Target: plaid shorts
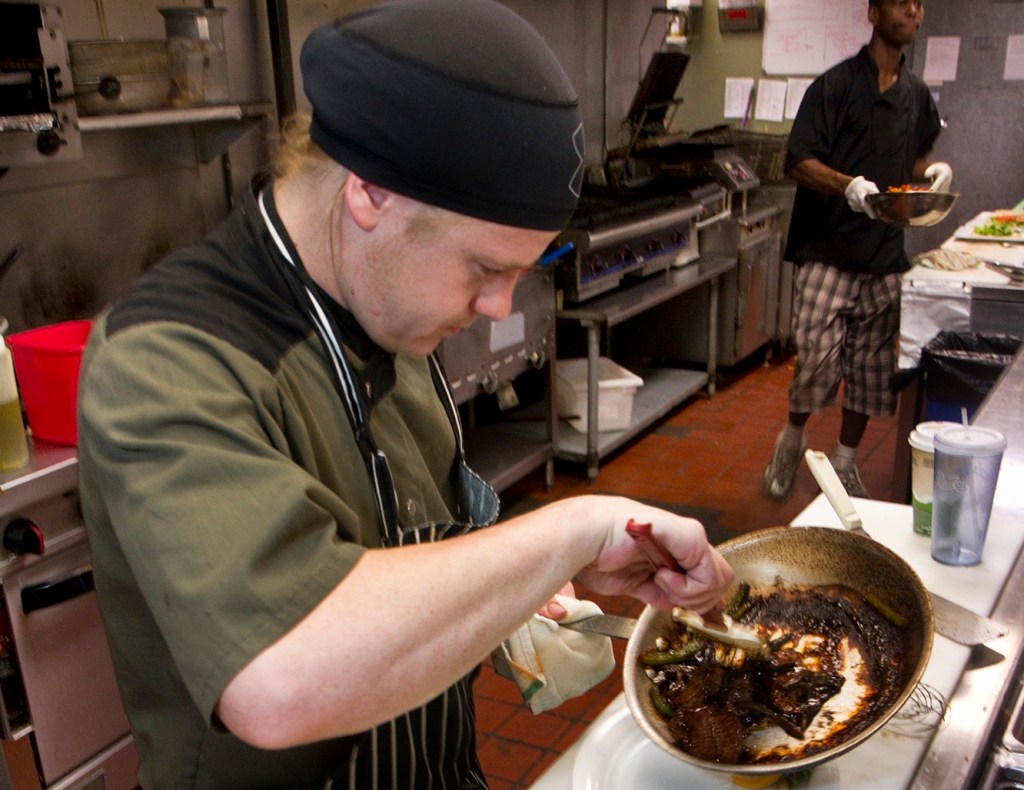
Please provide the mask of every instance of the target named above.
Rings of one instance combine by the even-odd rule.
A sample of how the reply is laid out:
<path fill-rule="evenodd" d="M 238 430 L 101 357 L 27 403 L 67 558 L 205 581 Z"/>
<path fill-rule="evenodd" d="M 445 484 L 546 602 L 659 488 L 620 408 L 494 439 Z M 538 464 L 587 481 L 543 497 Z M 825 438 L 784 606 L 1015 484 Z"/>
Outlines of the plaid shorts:
<path fill-rule="evenodd" d="M 901 279 L 899 274 L 873 274 L 846 272 L 822 263 L 811 262 L 797 266 L 793 321 L 793 332 L 797 358 L 789 395 L 789 409 L 797 413 L 815 413 L 835 403 L 840 380 L 844 381 L 843 408 L 872 417 L 895 414 L 897 397 L 892 385 L 896 370 L 899 338 Z"/>

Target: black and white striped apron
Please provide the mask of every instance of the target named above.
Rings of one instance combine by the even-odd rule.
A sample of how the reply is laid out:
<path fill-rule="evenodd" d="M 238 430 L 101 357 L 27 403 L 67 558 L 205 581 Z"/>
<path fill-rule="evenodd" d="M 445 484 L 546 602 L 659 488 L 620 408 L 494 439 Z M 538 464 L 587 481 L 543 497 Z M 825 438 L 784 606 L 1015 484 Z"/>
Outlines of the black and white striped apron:
<path fill-rule="evenodd" d="M 453 467 L 454 485 L 458 498 L 456 514 L 462 521 L 433 523 L 403 528 L 399 522 L 397 493 L 385 454 L 376 446 L 370 433 L 369 414 L 356 385 L 356 377 L 342 350 L 336 326 L 318 298 L 316 290 L 288 236 L 278 222 L 269 187 L 259 193 L 259 206 L 273 241 L 294 275 L 292 280 L 331 362 L 335 385 L 346 410 L 374 490 L 383 546 L 395 547 L 411 543 L 431 542 L 460 535 L 494 523 L 498 515 L 500 501 L 495 490 L 466 465 L 461 420 L 436 352 L 429 357 L 434 386 L 449 417 L 456 440 L 456 458 Z M 488 787 L 476 755 L 475 716 L 472 690 L 473 672 L 421 708 L 410 711 L 351 740 L 353 744 L 345 769 L 325 781 L 325 788 L 359 790 L 415 790 L 430 788 L 447 790 Z"/>

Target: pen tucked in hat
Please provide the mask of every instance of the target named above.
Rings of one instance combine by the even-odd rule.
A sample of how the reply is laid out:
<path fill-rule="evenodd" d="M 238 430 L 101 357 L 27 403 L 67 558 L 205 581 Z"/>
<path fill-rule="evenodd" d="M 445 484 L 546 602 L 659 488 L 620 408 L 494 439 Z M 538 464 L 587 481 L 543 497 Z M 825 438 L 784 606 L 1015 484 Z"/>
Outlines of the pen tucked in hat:
<path fill-rule="evenodd" d="M 552 51 L 528 22 L 494 0 L 396 0 L 343 17 L 312 32 L 299 56 L 304 88 L 313 108 L 311 138 L 331 157 L 362 178 L 403 195 L 459 213 L 505 225 L 545 230 L 562 230 L 576 208 L 583 172 L 583 129 L 576 92 Z"/>

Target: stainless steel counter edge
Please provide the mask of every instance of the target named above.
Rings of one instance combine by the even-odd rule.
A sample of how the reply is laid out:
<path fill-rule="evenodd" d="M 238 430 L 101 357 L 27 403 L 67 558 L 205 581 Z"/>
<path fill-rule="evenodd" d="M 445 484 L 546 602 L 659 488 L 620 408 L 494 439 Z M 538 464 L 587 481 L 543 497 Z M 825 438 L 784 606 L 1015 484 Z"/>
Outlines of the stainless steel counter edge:
<path fill-rule="evenodd" d="M 74 490 L 77 486 L 77 448 L 38 442 L 30 442 L 30 459 L 28 465 L 22 469 L 0 475 L 0 511 L 10 514 L 47 498 Z"/>
<path fill-rule="evenodd" d="M 1013 701 L 1010 693 L 1019 682 L 1024 644 L 1024 554 L 1018 556 L 991 616 L 1010 628 L 1005 636 L 973 649 L 968 665 L 949 702 L 950 710 L 946 720 L 936 733 L 918 768 L 912 787 L 927 790 L 938 788 L 974 788 L 984 770 L 992 740 L 1000 735 Z M 984 402 L 972 422 L 1001 431 L 1009 440 L 1000 475 L 1024 476 L 1024 351 L 1022 347 Z M 1024 526 L 1024 496 L 1019 485 L 1005 484 L 997 488 L 993 511 L 1000 510 L 1003 518 Z"/>

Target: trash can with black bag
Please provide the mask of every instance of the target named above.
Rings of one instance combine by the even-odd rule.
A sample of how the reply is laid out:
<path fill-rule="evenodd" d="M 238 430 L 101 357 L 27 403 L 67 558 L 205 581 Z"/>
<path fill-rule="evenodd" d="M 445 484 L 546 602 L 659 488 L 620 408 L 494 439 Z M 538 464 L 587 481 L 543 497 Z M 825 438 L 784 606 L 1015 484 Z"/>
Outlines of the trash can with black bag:
<path fill-rule="evenodd" d="M 1022 343 L 1022 338 L 1014 335 L 943 331 L 936 335 L 922 350 L 921 363 L 923 372 L 924 408 L 922 419 L 926 421 L 945 420 L 957 422 L 961 421 L 961 409 L 966 408 L 968 416 L 973 415 L 1005 369 L 1009 366 Z"/>

